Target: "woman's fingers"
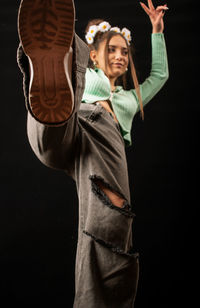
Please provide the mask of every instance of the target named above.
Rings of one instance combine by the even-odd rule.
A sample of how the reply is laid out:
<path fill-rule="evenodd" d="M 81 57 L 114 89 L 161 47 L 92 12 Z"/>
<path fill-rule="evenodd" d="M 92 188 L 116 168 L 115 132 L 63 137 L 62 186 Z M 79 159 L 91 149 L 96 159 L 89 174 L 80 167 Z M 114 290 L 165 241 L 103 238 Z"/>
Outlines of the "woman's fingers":
<path fill-rule="evenodd" d="M 157 12 L 161 11 L 165 11 L 169 9 L 167 6 L 168 5 L 165 5 L 159 6 L 155 9 L 151 1 L 152 0 L 148 0 L 148 3 L 149 7 L 148 7 L 142 2 L 140 2 L 140 4 L 144 10 L 148 15 L 150 15 L 154 12 L 157 11 Z"/>
<path fill-rule="evenodd" d="M 155 9 L 151 0 L 148 0 L 148 5 L 150 9 L 150 10 L 154 10 Z"/>
<path fill-rule="evenodd" d="M 166 5 L 162 6 L 158 6 L 156 9 L 156 11 L 165 11 L 169 9 Z"/>
<path fill-rule="evenodd" d="M 160 21 L 163 17 L 164 16 L 164 12 L 162 11 L 160 11 L 157 16 L 156 18 L 156 22 L 160 22 Z"/>
<path fill-rule="evenodd" d="M 151 0 L 149 0 L 148 3 L 149 7 L 147 6 L 142 2 L 140 2 L 141 5 L 144 10 L 149 17 L 153 26 L 155 32 L 159 32 L 163 31 L 164 27 L 163 20 L 164 15 L 166 10 L 168 10 L 167 4 L 156 7 L 156 9 L 154 8 L 152 3 Z"/>
<path fill-rule="evenodd" d="M 150 10 L 144 3 L 140 2 L 140 4 L 144 10 L 149 16 L 151 12 Z"/>

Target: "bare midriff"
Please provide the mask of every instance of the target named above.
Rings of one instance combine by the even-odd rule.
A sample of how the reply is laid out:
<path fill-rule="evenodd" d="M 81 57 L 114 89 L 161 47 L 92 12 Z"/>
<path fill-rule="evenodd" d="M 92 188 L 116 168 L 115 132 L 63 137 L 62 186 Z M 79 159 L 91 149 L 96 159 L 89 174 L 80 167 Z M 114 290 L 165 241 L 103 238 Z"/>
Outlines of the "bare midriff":
<path fill-rule="evenodd" d="M 114 119 L 117 124 L 118 122 L 118 121 L 113 110 L 112 110 L 110 105 L 108 101 L 98 101 L 99 104 L 101 104 L 101 106 L 105 108 L 108 112 L 112 114 Z"/>

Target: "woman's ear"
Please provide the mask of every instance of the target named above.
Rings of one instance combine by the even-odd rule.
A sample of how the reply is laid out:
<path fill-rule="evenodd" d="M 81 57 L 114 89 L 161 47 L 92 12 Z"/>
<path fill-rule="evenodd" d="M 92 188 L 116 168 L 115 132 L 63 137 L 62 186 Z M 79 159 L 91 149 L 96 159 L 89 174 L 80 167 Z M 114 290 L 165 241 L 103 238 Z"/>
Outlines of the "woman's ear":
<path fill-rule="evenodd" d="M 97 57 L 97 53 L 96 50 L 94 50 L 94 49 L 90 51 L 90 58 L 92 62 L 96 62 Z"/>

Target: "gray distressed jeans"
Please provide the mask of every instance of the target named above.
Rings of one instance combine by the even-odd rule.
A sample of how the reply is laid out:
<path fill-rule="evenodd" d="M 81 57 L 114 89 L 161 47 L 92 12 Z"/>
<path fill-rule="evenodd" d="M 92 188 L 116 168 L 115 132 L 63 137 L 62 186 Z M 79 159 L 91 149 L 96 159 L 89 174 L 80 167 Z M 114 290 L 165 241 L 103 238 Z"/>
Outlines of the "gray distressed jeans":
<path fill-rule="evenodd" d="M 27 126 L 29 142 L 34 152 L 41 162 L 50 167 L 63 170 L 76 181 L 79 203 L 79 226 L 75 274 L 75 291 L 74 308 L 133 308 L 137 289 L 139 265 L 138 260 L 138 254 L 134 252 L 132 241 L 132 225 L 134 214 L 130 205 L 130 196 L 125 148 L 119 125 L 114 120 L 111 114 L 98 104 L 86 104 L 81 102 L 85 81 L 85 73 L 88 61 L 88 49 L 84 42 L 75 34 L 74 44 L 73 85 L 75 97 L 75 110 L 70 119 L 63 126 L 48 126 L 38 122 L 31 114 L 30 109 L 28 113 Z M 28 69 L 28 62 L 21 47 L 18 51 L 18 63 L 24 75 L 24 89 L 27 106 L 29 109 L 27 96 L 29 80 Z M 125 201 L 124 207 L 120 208 L 112 203 L 108 197 L 98 185 L 99 180 L 106 187 L 123 197 Z"/>

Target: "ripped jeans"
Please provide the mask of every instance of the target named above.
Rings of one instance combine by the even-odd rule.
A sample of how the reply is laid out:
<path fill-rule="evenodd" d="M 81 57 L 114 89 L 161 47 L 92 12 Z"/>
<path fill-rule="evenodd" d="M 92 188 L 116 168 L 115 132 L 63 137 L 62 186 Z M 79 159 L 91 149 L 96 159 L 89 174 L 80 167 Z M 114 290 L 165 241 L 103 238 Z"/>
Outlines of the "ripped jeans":
<path fill-rule="evenodd" d="M 76 183 L 79 201 L 79 226 L 75 274 L 75 290 L 74 308 L 133 308 L 137 289 L 139 271 L 138 254 L 133 252 L 132 239 L 132 224 L 134 216 L 130 203 L 130 196 L 127 166 L 124 142 L 120 130 L 119 124 L 115 122 L 111 114 L 98 104 L 89 104 L 81 103 L 82 93 L 84 89 L 86 61 L 79 53 L 84 43 L 76 36 L 76 47 L 75 51 L 76 63 L 74 70 L 75 109 L 71 118 L 63 125 L 58 127 L 54 126 L 51 127 L 38 122 L 28 111 L 28 136 L 31 147 L 39 159 L 46 165 L 52 168 L 61 169 L 74 179 Z M 124 205 L 120 207 L 113 204 L 102 188 L 102 186 L 114 192 L 124 200 Z"/>

